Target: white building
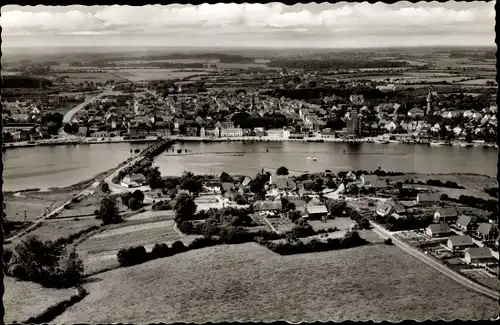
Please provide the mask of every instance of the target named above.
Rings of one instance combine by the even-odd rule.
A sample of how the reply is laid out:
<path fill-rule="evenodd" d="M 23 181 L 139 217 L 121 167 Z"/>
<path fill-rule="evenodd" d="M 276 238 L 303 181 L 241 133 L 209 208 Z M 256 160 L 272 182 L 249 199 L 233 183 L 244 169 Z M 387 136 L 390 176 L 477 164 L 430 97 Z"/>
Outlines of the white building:
<path fill-rule="evenodd" d="M 243 135 L 243 130 L 240 128 L 222 128 L 220 132 L 220 136 L 223 137 L 242 137 Z"/>
<path fill-rule="evenodd" d="M 120 184 L 121 186 L 129 188 L 137 187 L 141 186 L 145 184 L 146 180 L 145 176 L 141 174 L 133 174 L 125 176 Z"/>

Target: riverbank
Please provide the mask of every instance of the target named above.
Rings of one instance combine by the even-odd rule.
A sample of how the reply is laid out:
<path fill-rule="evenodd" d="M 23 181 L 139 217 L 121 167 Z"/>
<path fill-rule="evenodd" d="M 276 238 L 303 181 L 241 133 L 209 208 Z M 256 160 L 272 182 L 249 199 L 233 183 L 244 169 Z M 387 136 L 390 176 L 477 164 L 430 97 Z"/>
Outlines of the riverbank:
<path fill-rule="evenodd" d="M 289 138 L 265 136 L 258 137 L 254 136 L 228 137 L 194 137 L 173 135 L 166 137 L 181 142 L 204 142 L 209 143 L 216 142 L 248 142 L 252 143 L 265 142 L 304 142 L 321 143 L 325 142 L 338 143 L 354 143 L 401 144 L 419 144 L 437 146 L 481 147 L 494 148 L 498 148 L 497 144 L 481 142 L 466 143 L 457 141 L 448 143 L 443 143 L 427 140 L 420 139 L 400 141 L 396 140 L 384 141 L 379 138 L 375 137 L 360 138 L 356 139 L 311 137 L 303 138 Z M 102 138 L 71 138 L 65 139 L 43 140 L 36 143 L 20 142 L 10 143 L 1 147 L 5 149 L 27 147 L 68 145 L 106 144 L 113 143 L 151 143 L 156 141 L 161 137 L 155 136 L 148 136 L 143 139 L 125 139 L 124 137 Z"/>

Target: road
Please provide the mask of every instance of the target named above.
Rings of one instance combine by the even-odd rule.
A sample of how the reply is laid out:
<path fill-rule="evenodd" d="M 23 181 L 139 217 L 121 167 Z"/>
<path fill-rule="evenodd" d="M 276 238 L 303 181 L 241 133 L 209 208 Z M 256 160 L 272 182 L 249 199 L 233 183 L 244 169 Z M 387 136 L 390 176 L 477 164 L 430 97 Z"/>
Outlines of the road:
<path fill-rule="evenodd" d="M 479 284 L 456 272 L 425 254 L 408 244 L 400 240 L 390 232 L 374 222 L 370 221 L 374 231 L 380 236 L 385 239 L 387 238 L 391 238 L 394 245 L 400 248 L 409 254 L 413 256 L 449 277 L 473 290 L 482 294 L 498 300 L 499 298 L 499 292 Z"/>
<path fill-rule="evenodd" d="M 112 95 L 120 92 L 118 92 L 111 90 L 111 88 L 107 88 L 107 89 L 98 94 L 92 96 L 86 100 L 82 103 L 74 107 L 63 116 L 63 125 L 66 123 L 70 123 L 73 119 L 76 113 L 77 113 L 91 103 L 100 98 L 107 95 Z M 76 137 L 66 133 L 62 128 L 59 133 L 59 136 L 68 138 L 69 137 Z"/>

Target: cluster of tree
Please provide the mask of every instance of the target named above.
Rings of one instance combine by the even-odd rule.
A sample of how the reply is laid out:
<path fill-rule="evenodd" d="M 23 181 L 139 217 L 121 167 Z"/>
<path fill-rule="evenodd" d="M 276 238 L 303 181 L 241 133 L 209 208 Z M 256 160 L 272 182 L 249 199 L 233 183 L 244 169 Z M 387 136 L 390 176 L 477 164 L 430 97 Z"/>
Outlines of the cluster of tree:
<path fill-rule="evenodd" d="M 251 117 L 249 113 L 245 112 L 240 112 L 235 114 L 232 118 L 233 123 L 241 128 L 248 129 L 253 129 L 259 127 L 266 128 L 264 129 L 282 128 L 289 125 L 287 118 L 283 115 L 279 114 L 271 114 L 267 113 L 262 117 Z"/>
<path fill-rule="evenodd" d="M 399 218 L 397 219 L 391 215 L 385 216 L 376 215 L 375 220 L 380 224 L 384 225 L 385 228 L 391 231 L 401 231 L 419 229 L 425 228 L 433 223 L 433 215 L 427 215 L 419 216 L 409 215 L 404 218 Z"/>
<path fill-rule="evenodd" d="M 353 69 L 362 68 L 405 67 L 410 64 L 406 61 L 373 60 L 359 59 L 354 60 L 350 59 L 340 59 L 326 58 L 322 60 L 291 59 L 279 59 L 273 60 L 267 63 L 269 67 L 293 69 L 310 70 L 316 71 L 321 70 Z"/>
<path fill-rule="evenodd" d="M 51 87 L 53 82 L 48 79 L 28 76 L 23 76 L 11 75 L 9 76 L 2 76 L 3 79 L 2 88 L 42 88 Z"/>
<path fill-rule="evenodd" d="M 117 254 L 117 258 L 119 263 L 122 267 L 135 265 L 143 263 L 154 259 L 166 257 L 170 256 L 187 251 L 190 246 L 186 247 L 182 241 L 175 241 L 170 248 L 168 245 L 163 243 L 155 245 L 149 254 L 143 246 L 137 246 L 126 248 L 120 249 Z"/>
<path fill-rule="evenodd" d="M 499 194 L 498 187 L 485 187 L 484 190 L 484 192 L 491 196 L 491 197 L 498 198 Z"/>
<path fill-rule="evenodd" d="M 196 212 L 197 206 L 192 197 L 186 193 L 182 193 L 176 196 L 173 206 L 175 211 L 175 219 L 177 223 L 179 223 L 185 220 L 190 220 Z"/>
<path fill-rule="evenodd" d="M 295 221 L 296 223 L 293 227 L 291 231 L 286 234 L 287 238 L 293 238 L 291 239 L 301 238 L 305 237 L 312 236 L 316 233 L 310 224 L 304 218 L 300 218 Z"/>
<path fill-rule="evenodd" d="M 132 193 L 128 192 L 121 195 L 120 197 L 123 205 L 127 206 L 130 209 L 134 211 L 139 209 L 143 206 L 143 202 L 145 197 L 143 192 L 139 190 L 136 190 Z"/>
<path fill-rule="evenodd" d="M 100 190 L 104 193 L 110 193 L 110 189 L 108 183 L 107 183 L 103 181 L 102 181 L 99 186 Z"/>
<path fill-rule="evenodd" d="M 351 248 L 362 246 L 368 244 L 366 240 L 359 236 L 359 233 L 355 231 L 349 231 L 341 238 L 329 238 L 325 241 L 321 241 L 316 239 L 313 239 L 305 243 L 299 240 L 288 240 L 285 242 L 279 242 L 277 243 L 266 240 L 260 239 L 256 242 L 281 255 L 288 255 L 305 253 L 326 251 Z"/>
<path fill-rule="evenodd" d="M 368 218 L 364 216 L 354 209 L 349 207 L 345 207 L 344 210 L 343 214 L 347 217 L 348 217 L 357 223 L 361 229 L 370 229 L 371 227 L 370 223 Z"/>
<path fill-rule="evenodd" d="M 49 134 L 53 135 L 57 135 L 62 125 L 63 117 L 64 116 L 59 113 L 47 113 L 43 115 L 42 116 L 42 123 L 46 126 L 49 133 Z"/>
<path fill-rule="evenodd" d="M 473 207 L 485 210 L 493 213 L 493 216 L 496 216 L 498 209 L 498 201 L 496 200 L 487 200 L 480 198 L 477 197 L 464 195 L 460 195 L 457 201 L 455 198 L 456 203 L 457 202 L 463 204 L 467 206 Z M 449 198 L 447 199 L 451 200 L 453 199 Z"/>
<path fill-rule="evenodd" d="M 99 210 L 95 210 L 96 218 L 101 220 L 103 224 L 107 225 L 108 224 L 112 224 L 119 223 L 123 220 L 119 213 L 115 198 L 110 196 L 106 196 L 101 200 L 101 204 Z"/>
<path fill-rule="evenodd" d="M 162 200 L 160 201 L 154 202 L 152 206 L 153 211 L 162 211 L 171 210 L 173 209 L 171 204 L 170 201 Z"/>
<path fill-rule="evenodd" d="M 268 172 L 266 173 L 258 173 L 251 181 L 249 185 L 249 188 L 251 192 L 255 194 L 259 197 L 261 197 L 265 196 L 265 185 L 270 179 L 271 174 Z"/>
<path fill-rule="evenodd" d="M 438 179 L 430 179 L 426 181 L 426 184 L 432 186 L 442 187 L 458 189 L 463 189 L 466 188 L 460 185 L 455 182 L 451 181 L 444 181 L 444 182 Z"/>
<path fill-rule="evenodd" d="M 46 287 L 65 288 L 75 286 L 80 284 L 83 276 L 83 263 L 74 249 L 69 250 L 64 246 L 48 240 L 44 242 L 33 236 L 23 241 L 15 246 L 13 251 L 9 250 L 4 251 L 3 260 L 4 258 L 5 273 L 10 276 L 26 281 L 30 281 L 39 283 Z"/>
<path fill-rule="evenodd" d="M 189 191 L 189 192 L 195 194 L 193 195 L 197 195 L 202 191 L 203 187 L 202 183 L 204 179 L 205 178 L 201 175 L 194 175 L 193 173 L 184 171 L 179 181 L 179 185 L 180 189 Z"/>
<path fill-rule="evenodd" d="M 64 132 L 68 133 L 69 134 L 74 134 L 78 132 L 79 128 L 79 127 L 78 123 L 65 123 L 63 127 Z"/>
<path fill-rule="evenodd" d="M 220 236 L 231 237 L 239 234 L 246 238 L 246 233 L 244 227 L 251 227 L 256 225 L 250 216 L 251 210 L 247 209 L 238 209 L 230 207 L 222 209 L 210 209 L 207 211 L 198 213 L 198 214 L 189 219 L 194 220 L 206 220 L 202 223 L 198 222 L 192 222 L 185 218 L 184 219 L 176 218 L 176 221 L 180 231 L 186 234 L 204 235 L 206 237 L 210 238 L 214 236 Z M 234 241 L 235 239 L 230 239 Z"/>
<path fill-rule="evenodd" d="M 342 216 L 347 206 L 345 201 L 341 200 L 327 199 L 325 203 L 325 205 L 327 209 L 331 216 L 335 217 L 336 216 Z"/>

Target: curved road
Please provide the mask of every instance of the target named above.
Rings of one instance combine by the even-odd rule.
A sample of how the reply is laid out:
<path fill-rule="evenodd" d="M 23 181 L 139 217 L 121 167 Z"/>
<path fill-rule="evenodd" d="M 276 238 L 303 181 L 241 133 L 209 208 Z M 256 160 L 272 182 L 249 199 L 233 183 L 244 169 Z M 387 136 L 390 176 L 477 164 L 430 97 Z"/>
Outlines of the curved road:
<path fill-rule="evenodd" d="M 497 300 L 499 299 L 499 292 L 479 284 L 456 272 L 432 258 L 431 258 L 415 248 L 407 244 L 396 237 L 392 233 L 375 223 L 370 221 L 374 231 L 380 236 L 385 239 L 387 238 L 391 238 L 393 243 L 406 252 L 432 267 L 456 281 L 477 292 Z"/>
<path fill-rule="evenodd" d="M 70 123 L 73 119 L 76 113 L 77 113 L 91 103 L 100 98 L 107 95 L 112 95 L 120 92 L 113 91 L 112 89 L 108 88 L 106 89 L 100 93 L 92 96 L 83 102 L 74 107 L 63 116 L 63 124 L 68 123 Z M 62 129 L 61 129 L 59 134 L 60 136 L 69 137 L 75 137 L 70 135 L 69 135 Z"/>

